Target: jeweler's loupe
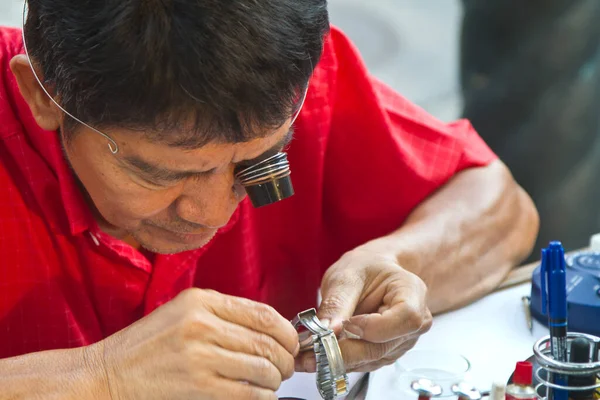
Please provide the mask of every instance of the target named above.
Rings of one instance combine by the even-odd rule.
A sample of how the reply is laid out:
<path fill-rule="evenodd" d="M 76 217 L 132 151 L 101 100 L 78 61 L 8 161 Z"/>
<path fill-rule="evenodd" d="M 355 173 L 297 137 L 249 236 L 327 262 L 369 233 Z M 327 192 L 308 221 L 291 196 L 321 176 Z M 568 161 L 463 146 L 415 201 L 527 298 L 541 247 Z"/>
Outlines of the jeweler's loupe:
<path fill-rule="evenodd" d="M 236 177 L 244 187 L 254 207 L 257 208 L 272 204 L 292 196 L 294 191 L 290 175 L 290 171 L 289 164 L 286 153 L 281 152 L 237 173 Z"/>

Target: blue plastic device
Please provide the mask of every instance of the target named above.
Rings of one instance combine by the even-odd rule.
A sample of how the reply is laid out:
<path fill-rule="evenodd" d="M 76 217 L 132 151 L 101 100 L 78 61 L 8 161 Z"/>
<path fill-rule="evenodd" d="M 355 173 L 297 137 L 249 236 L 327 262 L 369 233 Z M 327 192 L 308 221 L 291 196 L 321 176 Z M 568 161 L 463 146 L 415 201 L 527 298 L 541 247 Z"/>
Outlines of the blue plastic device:
<path fill-rule="evenodd" d="M 566 257 L 567 302 L 569 331 L 584 333 L 600 336 L 600 252 L 593 251 L 577 253 Z M 533 271 L 531 294 L 531 311 L 532 317 L 547 326 L 548 316 L 543 314 L 541 290 L 542 283 L 540 265 Z"/>

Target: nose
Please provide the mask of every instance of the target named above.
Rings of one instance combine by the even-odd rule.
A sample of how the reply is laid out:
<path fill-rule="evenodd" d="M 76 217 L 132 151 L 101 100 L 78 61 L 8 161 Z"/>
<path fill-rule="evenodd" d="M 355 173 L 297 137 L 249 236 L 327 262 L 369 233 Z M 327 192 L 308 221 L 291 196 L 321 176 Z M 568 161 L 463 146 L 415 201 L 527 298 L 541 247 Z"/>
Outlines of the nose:
<path fill-rule="evenodd" d="M 219 228 L 227 224 L 238 205 L 245 195 L 244 191 L 235 181 L 233 168 L 226 171 L 213 173 L 208 176 L 202 177 L 198 179 L 192 179 L 186 183 L 184 190 L 181 195 L 177 200 L 176 206 L 176 210 L 179 217 L 189 222 L 213 228 Z"/>

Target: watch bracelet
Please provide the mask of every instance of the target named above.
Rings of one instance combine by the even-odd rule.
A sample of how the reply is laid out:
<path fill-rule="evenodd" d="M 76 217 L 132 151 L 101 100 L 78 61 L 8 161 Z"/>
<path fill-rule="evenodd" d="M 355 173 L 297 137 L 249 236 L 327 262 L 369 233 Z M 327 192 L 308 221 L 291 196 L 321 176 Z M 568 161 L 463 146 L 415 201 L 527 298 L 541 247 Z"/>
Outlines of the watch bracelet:
<path fill-rule="evenodd" d="M 312 350 L 315 356 L 316 362 L 316 385 L 319 392 L 324 400 L 332 400 L 341 395 L 346 395 L 349 390 L 349 380 L 344 368 L 339 345 L 333 331 L 322 325 L 319 321 L 316 315 L 316 310 L 313 308 L 300 313 L 290 322 L 297 329 L 300 324 L 307 329 L 307 334 L 303 340 L 301 334 L 299 334 L 301 349 Z M 334 378 L 330 362 L 342 362 L 341 366 L 334 366 L 333 371 L 338 371 L 338 376 Z M 328 350 L 334 352 L 328 355 Z M 326 346 L 325 342 L 330 342 Z"/>
<path fill-rule="evenodd" d="M 324 400 L 334 400 L 337 396 L 347 394 L 349 386 L 347 374 L 345 374 L 334 381 L 326 351 L 319 335 L 314 335 L 314 351 L 316 360 L 317 384 L 318 389 L 321 395 Z"/>

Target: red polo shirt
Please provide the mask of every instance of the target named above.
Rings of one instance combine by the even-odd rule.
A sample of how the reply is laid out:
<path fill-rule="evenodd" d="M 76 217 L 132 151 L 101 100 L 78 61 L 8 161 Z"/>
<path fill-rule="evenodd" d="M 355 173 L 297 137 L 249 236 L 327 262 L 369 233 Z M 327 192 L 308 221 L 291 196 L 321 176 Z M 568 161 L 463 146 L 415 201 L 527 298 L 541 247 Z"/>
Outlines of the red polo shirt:
<path fill-rule="evenodd" d="M 75 347 L 93 343 L 129 325 L 191 285 L 269 303 L 287 317 L 315 305 L 318 287 L 324 271 L 344 252 L 369 240 L 389 233 L 399 227 L 413 208 L 460 170 L 489 163 L 496 157 L 467 122 L 441 123 L 369 75 L 355 48 L 342 33 L 334 28 L 325 46 L 324 57 L 314 73 L 304 108 L 296 124 L 296 136 L 289 153 L 296 196 L 263 209 L 253 209 L 246 199 L 239 207 L 231 221 L 205 248 L 169 256 L 157 255 L 151 262 L 134 248 L 100 231 L 85 203 L 64 160 L 56 133 L 42 130 L 36 124 L 8 66 L 12 57 L 23 52 L 20 30 L 0 28 L 0 358 L 47 349 Z"/>

